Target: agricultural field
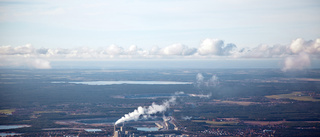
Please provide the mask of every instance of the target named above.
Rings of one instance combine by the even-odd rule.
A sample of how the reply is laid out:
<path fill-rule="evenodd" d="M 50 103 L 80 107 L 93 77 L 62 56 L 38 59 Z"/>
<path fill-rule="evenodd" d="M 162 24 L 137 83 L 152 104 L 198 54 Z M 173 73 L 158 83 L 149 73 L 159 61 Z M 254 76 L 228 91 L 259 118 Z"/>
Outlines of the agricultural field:
<path fill-rule="evenodd" d="M 265 97 L 273 99 L 290 99 L 298 101 L 309 101 L 316 102 L 320 101 L 320 99 L 316 99 L 311 96 L 308 95 L 301 92 L 294 92 L 287 94 L 271 95 L 265 96 Z"/>

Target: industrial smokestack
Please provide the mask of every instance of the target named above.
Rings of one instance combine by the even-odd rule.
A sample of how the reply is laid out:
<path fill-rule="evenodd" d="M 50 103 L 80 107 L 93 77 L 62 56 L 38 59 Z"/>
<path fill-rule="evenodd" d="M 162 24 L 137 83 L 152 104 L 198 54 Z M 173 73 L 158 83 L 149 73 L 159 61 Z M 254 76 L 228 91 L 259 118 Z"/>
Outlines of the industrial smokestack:
<path fill-rule="evenodd" d="M 116 124 L 114 124 L 114 133 L 113 131 L 114 135 L 113 137 L 118 137 L 118 132 L 116 130 Z"/>

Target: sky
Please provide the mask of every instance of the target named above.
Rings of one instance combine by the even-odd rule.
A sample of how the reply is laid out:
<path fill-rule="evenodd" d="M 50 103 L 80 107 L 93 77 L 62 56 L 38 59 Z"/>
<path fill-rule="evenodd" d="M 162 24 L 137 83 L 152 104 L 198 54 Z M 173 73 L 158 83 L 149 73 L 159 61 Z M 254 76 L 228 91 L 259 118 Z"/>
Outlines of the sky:
<path fill-rule="evenodd" d="M 265 64 L 255 60 L 275 62 L 272 67 L 281 69 L 285 71 L 293 69 L 300 70 L 307 68 L 316 68 L 320 66 L 318 62 L 320 57 L 320 2 L 316 0 L 233 0 L 123 0 L 112 1 L 108 0 L 94 1 L 32 0 L 0 0 L 0 67 L 22 67 L 40 69 L 48 69 L 58 67 L 53 65 L 60 61 L 67 62 L 80 62 L 84 60 L 88 62 L 103 61 L 115 62 L 119 60 L 133 61 L 142 60 L 154 61 L 159 60 L 181 60 L 204 61 L 213 60 L 217 61 L 226 60 L 230 62 L 247 60 L 243 67 L 249 64 L 258 67 Z M 221 67 L 228 67 L 227 63 Z"/>

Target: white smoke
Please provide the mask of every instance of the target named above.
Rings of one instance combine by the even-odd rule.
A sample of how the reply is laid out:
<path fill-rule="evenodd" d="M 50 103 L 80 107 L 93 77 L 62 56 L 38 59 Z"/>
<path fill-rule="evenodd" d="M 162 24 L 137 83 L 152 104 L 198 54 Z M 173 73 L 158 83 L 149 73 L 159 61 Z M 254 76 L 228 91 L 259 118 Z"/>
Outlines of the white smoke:
<path fill-rule="evenodd" d="M 309 55 L 305 53 L 300 53 L 299 55 L 295 55 L 288 57 L 287 56 L 284 60 L 282 71 L 287 72 L 285 71 L 296 70 L 302 70 L 310 66 L 310 62 L 311 63 Z"/>
<path fill-rule="evenodd" d="M 51 66 L 49 61 L 41 59 L 33 59 L 28 61 L 28 65 L 32 68 L 39 69 L 51 69 Z"/>
<path fill-rule="evenodd" d="M 191 120 L 192 118 L 192 116 L 185 116 L 181 118 L 184 120 Z"/>
<path fill-rule="evenodd" d="M 194 97 L 205 98 L 210 98 L 212 95 L 212 93 L 210 93 L 206 95 L 204 94 L 189 94 L 190 97 Z"/>
<path fill-rule="evenodd" d="M 196 86 L 196 87 L 200 88 L 200 87 L 203 83 L 204 82 L 204 78 L 202 74 L 200 73 L 198 73 L 196 77 L 196 84 L 195 82 Z"/>
<path fill-rule="evenodd" d="M 291 54 L 284 58 L 282 71 L 285 71 L 283 72 L 294 70 L 294 71 L 298 70 L 302 70 L 310 66 L 311 64 L 311 57 L 319 58 L 320 52 L 320 40 L 319 38 L 315 40 L 305 41 L 304 39 L 300 38 L 297 39 L 292 41 L 292 43 L 288 46 L 288 50 Z"/>
<path fill-rule="evenodd" d="M 206 82 L 206 86 L 207 86 L 210 87 L 208 86 L 214 87 L 218 85 L 219 85 L 219 80 L 217 76 L 216 75 L 212 75 L 212 77 Z"/>
<path fill-rule="evenodd" d="M 182 91 L 178 91 L 180 92 L 175 92 L 175 95 L 181 95 L 186 94 Z"/>
<path fill-rule="evenodd" d="M 145 119 L 150 118 L 152 114 L 154 114 L 164 112 L 172 105 L 175 104 L 176 100 L 176 97 L 174 96 L 169 99 L 170 100 L 166 100 L 162 103 L 164 104 L 159 105 L 155 103 L 152 103 L 152 105 L 148 107 L 144 107 L 140 106 L 132 112 L 129 113 L 124 115 L 124 116 L 115 122 L 115 125 L 128 121 L 136 120 L 134 121 L 136 121 L 140 119 L 141 117 Z"/>
<path fill-rule="evenodd" d="M 219 85 L 219 80 L 218 78 L 214 73 L 211 78 L 207 80 L 204 80 L 204 76 L 200 73 L 198 73 L 196 77 L 196 81 L 195 84 L 197 88 L 206 87 L 215 87 Z"/>
<path fill-rule="evenodd" d="M 40 59 L 32 59 L 23 57 L 13 58 L 1 58 L 0 56 L 0 67 L 21 67 L 35 69 L 51 69 L 51 65 L 49 61 L 48 60 Z"/>

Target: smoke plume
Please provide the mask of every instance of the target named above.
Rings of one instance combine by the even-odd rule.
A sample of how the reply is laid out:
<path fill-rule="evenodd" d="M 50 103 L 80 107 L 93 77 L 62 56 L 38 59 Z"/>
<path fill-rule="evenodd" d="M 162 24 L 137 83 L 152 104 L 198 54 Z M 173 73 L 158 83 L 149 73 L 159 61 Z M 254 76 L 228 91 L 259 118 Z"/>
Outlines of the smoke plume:
<path fill-rule="evenodd" d="M 196 84 L 195 82 L 196 86 L 196 87 L 200 88 L 200 87 L 204 81 L 204 78 L 202 74 L 200 73 L 198 73 L 196 77 Z"/>
<path fill-rule="evenodd" d="M 174 96 L 169 99 L 170 100 L 166 100 L 160 105 L 159 105 L 153 102 L 151 106 L 147 107 L 144 107 L 140 106 L 132 112 L 129 113 L 124 115 L 124 116 L 115 122 L 115 125 L 128 121 L 134 120 L 136 121 L 140 119 L 142 117 L 146 119 L 147 118 L 151 117 L 152 113 L 153 114 L 164 112 L 172 105 L 175 104 L 176 100 L 176 97 Z"/>
<path fill-rule="evenodd" d="M 215 87 L 219 85 L 219 81 L 217 76 L 216 75 L 212 75 L 212 77 L 210 79 L 206 80 L 204 80 L 204 76 L 200 73 L 198 73 L 196 77 L 196 80 L 195 85 L 197 88 L 206 87 Z"/>
<path fill-rule="evenodd" d="M 282 71 L 287 72 L 285 71 L 296 70 L 302 70 L 310 66 L 310 62 L 311 63 L 309 55 L 305 53 L 301 53 L 298 55 L 292 56 L 285 58 L 283 66 Z"/>
<path fill-rule="evenodd" d="M 49 61 L 41 59 L 33 59 L 35 60 L 31 60 L 27 63 L 29 63 L 30 67 L 37 69 L 51 69 L 51 66 Z"/>

